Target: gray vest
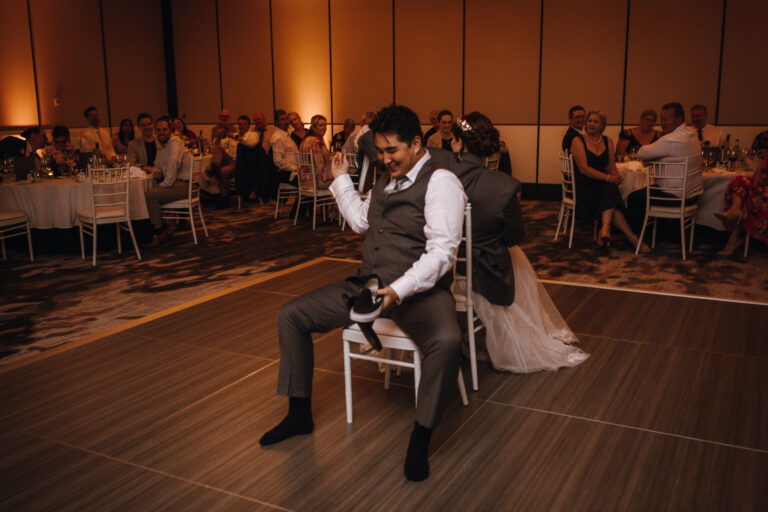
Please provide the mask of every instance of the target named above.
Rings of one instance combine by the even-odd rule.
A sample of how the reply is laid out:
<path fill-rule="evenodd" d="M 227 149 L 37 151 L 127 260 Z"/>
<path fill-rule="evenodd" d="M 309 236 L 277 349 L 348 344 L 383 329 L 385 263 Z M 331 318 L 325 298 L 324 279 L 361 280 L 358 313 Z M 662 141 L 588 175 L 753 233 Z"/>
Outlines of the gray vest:
<path fill-rule="evenodd" d="M 425 163 L 413 184 L 405 190 L 389 194 L 383 201 L 384 189 L 390 180 L 388 175 L 383 176 L 372 189 L 368 213 L 369 230 L 367 230 L 362 250 L 362 264 L 360 270 L 362 275 L 377 274 L 386 287 L 405 273 L 425 252 L 426 238 L 424 233 L 425 221 L 424 214 L 425 196 L 430 178 L 437 167 L 431 158 Z M 453 273 L 449 271 L 437 281 L 436 286 L 449 289 Z"/>

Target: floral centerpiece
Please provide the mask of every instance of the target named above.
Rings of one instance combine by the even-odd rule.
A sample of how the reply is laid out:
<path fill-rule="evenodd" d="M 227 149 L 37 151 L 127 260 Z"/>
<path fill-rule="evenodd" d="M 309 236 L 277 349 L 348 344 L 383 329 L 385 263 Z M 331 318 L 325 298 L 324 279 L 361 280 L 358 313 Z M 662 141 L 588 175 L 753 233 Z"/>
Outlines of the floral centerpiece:
<path fill-rule="evenodd" d="M 46 146 L 44 153 L 46 162 L 54 173 L 55 176 L 68 175 L 76 173 L 79 160 L 79 150 L 75 149 L 71 144 L 65 143 Z"/>

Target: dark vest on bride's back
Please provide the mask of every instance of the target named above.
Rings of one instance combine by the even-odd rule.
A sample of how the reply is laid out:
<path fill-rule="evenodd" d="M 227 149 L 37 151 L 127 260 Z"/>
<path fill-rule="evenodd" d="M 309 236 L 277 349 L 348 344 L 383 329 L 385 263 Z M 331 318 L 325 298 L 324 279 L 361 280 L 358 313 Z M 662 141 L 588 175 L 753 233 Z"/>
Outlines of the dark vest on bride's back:
<path fill-rule="evenodd" d="M 369 228 L 366 232 L 362 250 L 362 264 L 360 270 L 361 275 L 377 274 L 386 287 L 405 273 L 426 251 L 425 219 L 424 215 L 425 197 L 431 175 L 438 168 L 431 158 L 422 167 L 413 184 L 402 191 L 385 194 L 384 189 L 391 179 L 387 173 L 378 180 L 371 192 L 368 214 Z M 449 271 L 437 281 L 436 287 L 448 289 L 452 280 L 452 272 Z"/>
<path fill-rule="evenodd" d="M 481 159 L 471 154 L 463 154 L 460 162 L 448 152 L 433 148 L 428 148 L 432 157 L 440 166 L 453 171 L 461 181 L 472 207 L 473 263 L 473 290 L 495 304 L 505 306 L 512 304 L 515 293 L 513 268 L 507 248 L 519 244 L 525 236 L 525 227 L 517 195 L 520 188 L 520 182 L 506 174 L 485 169 Z"/>

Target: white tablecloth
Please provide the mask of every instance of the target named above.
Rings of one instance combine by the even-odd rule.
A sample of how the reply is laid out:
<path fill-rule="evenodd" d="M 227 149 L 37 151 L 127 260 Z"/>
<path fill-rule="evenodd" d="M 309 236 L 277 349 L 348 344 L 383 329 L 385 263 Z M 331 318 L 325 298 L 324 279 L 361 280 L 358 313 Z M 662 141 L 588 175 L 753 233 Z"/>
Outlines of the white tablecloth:
<path fill-rule="evenodd" d="M 77 225 L 77 211 L 91 207 L 91 196 L 89 184 L 85 182 L 79 182 L 75 179 L 43 180 L 35 183 L 19 182 L 0 185 L 0 210 L 22 210 L 28 215 L 31 227 L 39 229 L 70 228 Z M 145 195 L 151 181 L 146 178 L 130 178 L 130 216 L 132 220 L 149 218 Z"/>
<path fill-rule="evenodd" d="M 619 173 L 622 176 L 623 180 L 619 187 L 622 199 L 626 200 L 629 194 L 635 191 L 646 187 L 646 177 L 647 169 L 639 162 L 627 162 L 625 163 L 617 163 L 616 166 Z"/>

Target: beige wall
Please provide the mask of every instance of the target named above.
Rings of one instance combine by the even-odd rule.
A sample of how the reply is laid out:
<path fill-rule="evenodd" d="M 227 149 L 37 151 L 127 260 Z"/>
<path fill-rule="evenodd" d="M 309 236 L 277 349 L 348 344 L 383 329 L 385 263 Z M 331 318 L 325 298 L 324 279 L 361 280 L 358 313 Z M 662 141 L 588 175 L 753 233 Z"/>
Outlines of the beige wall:
<path fill-rule="evenodd" d="M 37 124 L 37 111 L 33 68 L 26 0 L 0 0 L 0 56 L 0 121 L 0 125 L 11 126 L 21 126 Z"/>
<path fill-rule="evenodd" d="M 724 0 L 598 0 L 586 3 L 575 0 L 422 0 L 418 2 L 399 0 L 172 0 L 178 107 L 190 124 L 212 124 L 222 104 L 235 115 L 262 110 L 271 121 L 273 107 L 297 110 L 307 123 L 314 113 L 322 113 L 339 128 L 342 120 L 395 101 L 411 106 L 425 122 L 433 108 L 484 112 L 498 125 L 511 150 L 514 173 L 526 182 L 557 182 L 556 157 L 570 106 L 577 103 L 606 110 L 611 131 L 635 124 L 641 110 L 674 100 L 708 105 L 711 119 L 748 140 L 768 122 L 768 102 L 763 100 L 768 47 L 762 26 L 768 17 L 768 2 L 757 0 L 728 0 L 723 34 Z M 160 6 L 154 0 L 135 0 L 131 4 L 102 0 L 29 0 L 42 123 L 83 127 L 82 109 L 91 103 L 99 107 L 106 125 L 108 90 L 113 124 L 144 109 L 156 115 L 168 110 Z M 0 0 L 0 70 L 0 128 L 37 123 L 26 0 Z M 102 9 L 107 66 L 105 71 L 99 5 Z"/>

